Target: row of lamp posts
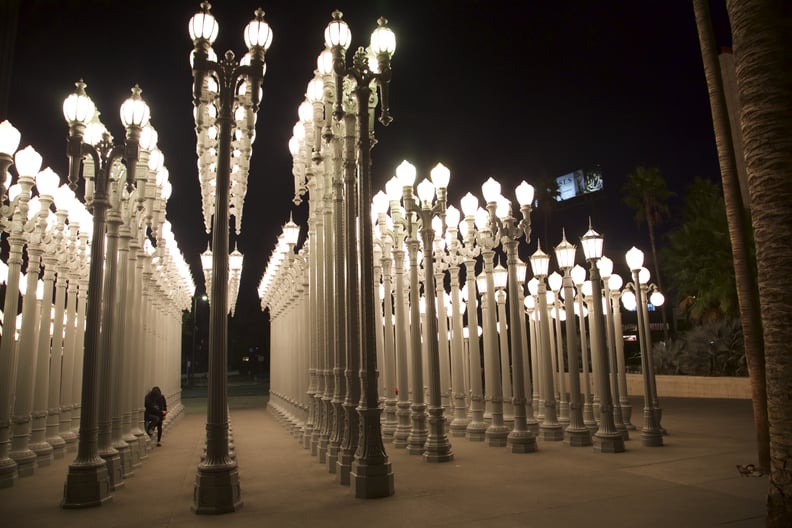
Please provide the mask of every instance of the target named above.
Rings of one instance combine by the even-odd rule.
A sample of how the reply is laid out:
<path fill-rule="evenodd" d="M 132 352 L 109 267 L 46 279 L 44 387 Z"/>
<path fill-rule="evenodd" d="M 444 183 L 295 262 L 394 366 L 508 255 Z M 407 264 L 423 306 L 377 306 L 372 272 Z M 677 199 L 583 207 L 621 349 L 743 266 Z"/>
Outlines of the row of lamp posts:
<path fill-rule="evenodd" d="M 149 124 L 149 111 L 136 86 L 120 111 L 126 131 L 125 141 L 115 145 L 80 81 L 75 92 L 65 100 L 63 110 L 68 126 L 69 184 L 60 185 L 60 178 L 49 169 L 39 170 L 42 159 L 30 146 L 15 153 L 21 135 L 6 121 L 0 127 L 3 190 L 2 222 L 9 244 L 4 306 L 0 369 L 0 483 L 3 487 L 74 450 L 76 455 L 67 472 L 62 507 L 73 508 L 98 505 L 110 499 L 145 457 L 150 444 L 143 430 L 143 395 L 154 384 L 160 385 L 171 402 L 172 417 L 179 415 L 181 308 L 188 303 L 192 280 L 165 217 L 165 204 L 172 190 L 161 152 L 156 147 L 156 132 Z M 20 331 L 14 334 L 20 292 L 23 296 Z M 9 188 L 12 160 L 19 179 Z M 77 189 L 84 193 L 85 205 L 74 196 Z M 20 273 L 24 264 L 28 268 L 23 280 Z"/>

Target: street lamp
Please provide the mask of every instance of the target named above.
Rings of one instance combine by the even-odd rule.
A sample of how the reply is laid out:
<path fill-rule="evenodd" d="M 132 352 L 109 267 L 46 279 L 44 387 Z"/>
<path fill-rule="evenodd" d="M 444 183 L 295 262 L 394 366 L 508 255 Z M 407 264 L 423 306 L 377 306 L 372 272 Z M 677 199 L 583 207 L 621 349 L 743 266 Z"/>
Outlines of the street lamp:
<path fill-rule="evenodd" d="M 445 425 L 440 386 L 440 370 L 438 322 L 435 303 L 432 298 L 435 294 L 434 258 L 432 249 L 435 236 L 435 231 L 432 225 L 432 218 L 437 214 L 444 216 L 446 205 L 445 195 L 451 172 L 439 163 L 431 172 L 431 181 L 425 178 L 417 186 L 417 201 L 413 195 L 411 186 L 403 185 L 403 203 L 408 214 L 416 214 L 419 219 L 423 245 L 424 289 L 426 297 L 426 313 L 423 331 L 423 340 L 427 350 L 429 397 L 429 404 L 427 409 L 429 416 L 429 430 L 423 449 L 423 460 L 427 462 L 447 462 L 453 460 L 450 443 L 444 429 Z M 417 332 L 417 328 L 412 329 Z"/>
<path fill-rule="evenodd" d="M 530 240 L 530 216 L 534 191 L 533 187 L 523 181 L 515 190 L 522 217 L 519 223 L 512 213 L 511 202 L 504 199 L 505 207 L 499 208 L 495 200 L 488 200 L 490 220 L 495 226 L 496 232 L 503 240 L 507 255 L 506 281 L 508 287 L 509 309 L 509 339 L 513 369 L 511 369 L 513 396 L 512 402 L 513 412 L 513 426 L 507 437 L 507 444 L 513 453 L 525 453 L 537 451 L 536 436 L 528 427 L 528 419 L 534 422 L 532 406 L 525 393 L 530 391 L 530 378 L 525 378 L 525 365 L 528 361 L 526 345 L 521 328 L 524 320 L 521 312 L 520 291 L 522 284 L 518 277 L 518 245 L 520 237 L 525 236 L 526 240 Z M 505 372 L 509 369 L 508 361 L 503 361 L 502 368 Z M 501 356 L 508 359 L 508 351 Z"/>
<path fill-rule="evenodd" d="M 646 291 L 643 286 L 641 279 L 641 273 L 644 255 L 642 251 L 634 247 L 626 253 L 626 259 L 633 276 L 633 283 L 626 286 L 634 291 L 626 290 L 622 297 L 625 307 L 629 309 L 634 304 L 636 308 L 642 369 L 642 376 L 644 388 L 644 407 L 643 411 L 644 423 L 641 433 L 642 444 L 651 447 L 663 446 L 662 432 L 653 399 L 652 382 L 653 370 L 651 364 L 653 360 L 650 343 L 648 338 L 649 333 L 648 322 L 644 308 Z"/>
<path fill-rule="evenodd" d="M 583 289 L 586 282 L 586 273 L 585 268 L 577 264 L 569 271 L 574 284 L 577 289 L 575 310 L 579 319 L 580 345 L 582 361 L 583 383 L 583 422 L 588 430 L 592 433 L 596 432 L 597 426 L 593 410 L 593 400 L 591 388 L 591 378 L 590 374 L 592 370 L 589 365 L 589 352 L 588 335 L 586 331 L 586 320 L 587 313 L 584 303 L 585 296 Z"/>
<path fill-rule="evenodd" d="M 261 9 L 257 9 L 253 18 L 244 29 L 244 39 L 249 51 L 241 61 L 236 60 L 232 51 L 227 51 L 222 60 L 216 61 L 211 46 L 217 36 L 219 26 L 210 12 L 209 2 L 202 2 L 201 11 L 195 14 L 189 22 L 189 32 L 194 45 L 192 56 L 193 86 L 193 99 L 197 125 L 201 125 L 215 113 L 216 133 L 216 169 L 212 234 L 212 267 L 209 345 L 209 396 L 207 415 L 206 459 L 198 465 L 192 509 L 197 514 L 212 514 L 232 512 L 242 506 L 237 464 L 229 455 L 227 396 L 227 347 L 229 212 L 232 177 L 232 142 L 236 138 L 248 137 L 245 142 L 247 158 L 255 131 L 255 117 L 260 101 L 260 91 L 265 71 L 265 55 L 272 42 L 273 35 Z M 234 210 L 239 228 L 239 210 Z M 240 168 L 241 177 L 246 177 L 246 170 Z M 246 186 L 238 185 L 242 194 Z"/>
<path fill-rule="evenodd" d="M 549 317 L 547 309 L 547 285 L 545 280 L 548 274 L 550 257 L 542 251 L 540 244 L 535 252 L 530 258 L 531 266 L 535 277 L 538 281 L 537 300 L 535 311 L 538 327 L 538 334 L 537 338 L 540 357 L 538 362 L 541 379 L 541 389 L 544 400 L 543 420 L 539 425 L 540 434 L 544 440 L 553 441 L 563 440 L 563 429 L 557 418 L 551 352 Z"/>
<path fill-rule="evenodd" d="M 325 32 L 325 43 L 332 51 L 336 85 L 336 95 L 334 117 L 339 121 L 344 115 L 342 106 L 343 78 L 349 77 L 356 82 L 354 92 L 357 102 L 357 122 L 359 134 L 357 158 L 358 170 L 358 193 L 346 196 L 350 208 L 357 208 L 361 244 L 359 256 L 347 263 L 349 275 L 354 283 L 354 277 L 359 277 L 360 289 L 350 287 L 350 306 L 356 307 L 359 320 L 361 369 L 361 396 L 358 409 L 360 420 L 358 447 L 350 471 L 351 481 L 356 498 L 373 498 L 389 496 L 394 493 L 392 469 L 381 439 L 380 410 L 378 401 L 374 310 L 375 294 L 373 275 L 373 240 L 371 223 L 367 221 L 372 196 L 371 187 L 370 131 L 369 102 L 372 95 L 372 84 L 379 89 L 381 110 L 380 121 L 384 126 L 391 122 L 388 106 L 388 85 L 391 75 L 390 61 L 395 49 L 395 37 L 384 18 L 378 19 L 378 26 L 371 35 L 370 51 L 376 60 L 370 62 L 368 52 L 362 47 L 355 52 L 351 67 L 346 64 L 346 51 L 351 41 L 351 33 L 339 10 L 335 10 Z M 349 242 L 356 240 L 355 222 L 347 225 Z"/>
<path fill-rule="evenodd" d="M 608 384 L 609 369 L 607 356 L 605 354 L 604 327 L 602 317 L 602 284 L 597 263 L 602 256 L 604 238 L 592 229 L 590 224 L 589 229 L 581 238 L 585 258 L 589 262 L 593 302 L 593 309 L 589 311 L 590 317 L 591 339 L 594 359 L 598 364 L 599 375 L 596 379 L 598 392 L 600 397 L 600 417 L 599 428 L 593 436 L 594 451 L 615 453 L 625 451 L 624 438 L 621 432 L 616 430 L 613 414 L 613 405 Z"/>
<path fill-rule="evenodd" d="M 610 280 L 612 276 L 613 261 L 604 255 L 597 263 L 598 269 L 602 280 L 604 301 L 602 306 L 605 316 L 606 337 L 607 349 L 609 356 L 610 367 L 613 375 L 609 377 L 614 407 L 613 409 L 615 428 L 623 434 L 625 440 L 629 440 L 629 431 L 623 419 L 619 380 L 620 376 L 618 354 L 616 342 L 616 328 L 614 323 L 613 312 L 611 308 L 611 299 Z M 618 331 L 622 332 L 619 326 Z"/>
<path fill-rule="evenodd" d="M 8 190 L 9 206 L 2 206 L 2 216 L 0 216 L 0 227 L 8 232 L 9 254 L 6 278 L 5 301 L 3 311 L 3 324 L 6 334 L 0 343 L 0 416 L 0 487 L 11 487 L 19 475 L 17 462 L 10 456 L 11 442 L 11 422 L 16 380 L 17 348 L 13 330 L 16 326 L 19 299 L 22 250 L 25 240 L 24 225 L 27 219 L 30 190 L 35 182 L 34 177 L 38 172 L 43 159 L 29 146 L 15 153 L 14 160 L 20 181 Z M 5 120 L 1 126 L 2 140 L 0 160 L 0 186 L 7 188 L 11 178 L 7 171 L 11 163 L 11 158 L 19 142 L 19 132 Z M 4 200 L 6 195 L 0 195 L 0 200 Z M 33 471 L 34 464 L 29 470 Z"/>
<path fill-rule="evenodd" d="M 86 203 L 93 216 L 93 232 L 91 241 L 85 337 L 84 346 L 79 439 L 77 458 L 69 467 L 62 506 L 66 508 L 77 508 L 100 505 L 111 497 L 110 488 L 120 482 L 119 454 L 112 447 L 106 451 L 104 461 L 98 451 L 98 421 L 105 404 L 100 401 L 100 396 L 109 398 L 109 379 L 104 390 L 100 390 L 101 373 L 109 365 L 111 352 L 101 350 L 100 335 L 103 325 L 113 325 L 113 320 L 102 321 L 102 301 L 106 292 L 113 303 L 112 289 L 104 284 L 104 268 L 106 215 L 111 206 L 110 187 L 116 175 L 114 171 L 117 161 L 126 164 L 126 185 L 130 190 L 135 181 L 141 129 L 149 123 L 149 109 L 140 96 L 140 90 L 137 86 L 132 89 L 132 96 L 121 105 L 121 118 L 127 132 L 126 140 L 123 144 L 113 145 L 111 135 L 99 124 L 91 126 L 90 121 L 94 116 L 95 108 L 85 92 L 85 84 L 81 81 L 76 84 L 77 90 L 66 99 L 63 106 L 64 114 L 70 129 L 68 145 L 70 187 L 75 188 L 79 179 L 81 165 L 84 169 Z"/>
<path fill-rule="evenodd" d="M 566 348 L 569 367 L 570 396 L 569 411 L 569 423 L 564 432 L 565 441 L 571 446 L 576 447 L 592 445 L 591 433 L 584 423 L 583 410 L 580 387 L 578 361 L 578 346 L 577 331 L 575 327 L 574 306 L 574 293 L 572 271 L 575 265 L 576 247 L 567 241 L 564 231 L 562 233 L 562 241 L 555 249 L 555 255 L 559 267 L 563 272 L 563 286 L 564 308 L 566 315 L 565 327 L 566 333 Z M 584 369 L 584 376 L 588 376 L 586 369 Z"/>
<path fill-rule="evenodd" d="M 199 299 L 204 302 L 208 301 L 208 296 L 204 293 L 199 296 L 196 290 L 193 296 L 192 310 L 193 330 L 191 352 L 191 357 L 187 367 L 187 372 L 188 384 L 192 386 L 196 362 L 196 352 L 198 327 L 197 318 L 197 304 Z"/>
<path fill-rule="evenodd" d="M 464 259 L 466 281 L 468 328 L 476 330 L 479 326 L 477 311 L 477 301 L 475 273 L 476 258 L 480 255 L 481 246 L 477 244 L 475 217 L 478 208 L 478 199 L 469 192 L 461 199 L 461 208 L 465 218 L 460 224 L 460 229 L 464 244 L 460 252 Z M 484 403 L 483 386 L 481 376 L 482 367 L 479 340 L 478 334 L 474 331 L 468 340 L 470 384 L 471 391 L 470 398 L 470 420 L 467 425 L 466 436 L 469 441 L 484 441 L 486 433 L 487 425 L 484 419 Z"/>

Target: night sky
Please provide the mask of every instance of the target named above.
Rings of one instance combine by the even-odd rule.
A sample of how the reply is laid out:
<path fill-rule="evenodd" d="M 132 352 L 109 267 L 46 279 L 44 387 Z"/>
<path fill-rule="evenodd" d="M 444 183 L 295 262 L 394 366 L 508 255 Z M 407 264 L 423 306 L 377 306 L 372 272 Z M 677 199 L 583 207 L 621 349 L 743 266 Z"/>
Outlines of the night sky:
<path fill-rule="evenodd" d="M 541 215 L 534 214 L 534 237 L 521 251 L 523 258 L 535 250 L 537 237 L 549 233 L 549 244 L 558 244 L 563 226 L 573 242 L 586 230 L 586 217 L 591 216 L 595 229 L 604 234 L 618 273 L 623 270 L 623 251 L 634 245 L 648 251 L 647 232 L 636 227 L 630 210 L 622 205 L 620 191 L 627 175 L 638 165 L 657 166 L 680 198 L 686 184 L 698 176 L 718 180 L 719 173 L 705 81 L 691 1 L 643 1 L 564 2 L 443 0 L 299 1 L 214 1 L 212 10 L 221 28 L 213 49 L 219 54 L 230 48 L 240 57 L 246 50 L 241 33 L 256 7 L 263 7 L 275 38 L 268 54 L 239 247 L 246 256 L 235 328 L 258 327 L 242 340 L 262 340 L 256 288 L 277 236 L 292 210 L 303 226 L 308 207 L 292 205 L 293 181 L 287 143 L 323 43 L 323 32 L 333 9 L 341 9 L 353 33 L 352 49 L 367 45 L 378 16 L 385 16 L 396 35 L 390 105 L 394 121 L 387 129 L 378 124 L 373 158 L 374 190 L 382 188 L 403 158 L 417 165 L 420 180 L 439 160 L 451 169 L 450 200 L 455 206 L 468 190 L 481 197 L 480 186 L 490 175 L 499 180 L 508 199 L 521 179 L 532 183 L 599 164 L 606 189 L 593 199 L 555 211 L 547 228 Z M 22 133 L 20 148 L 31 143 L 65 180 L 67 174 L 66 127 L 60 107 L 76 81 L 83 78 L 107 128 L 120 140 L 124 135 L 117 109 L 137 82 L 149 106 L 173 187 L 167 215 L 200 289 L 204 283 L 197 254 L 205 249 L 209 237 L 203 230 L 196 162 L 189 57 L 192 46 L 186 24 L 199 6 L 199 1 L 22 0 L 19 7 L 16 41 L 11 52 L 10 85 L 6 116 Z M 719 46 L 731 45 L 724 3 L 716 0 L 712 8 Z"/>

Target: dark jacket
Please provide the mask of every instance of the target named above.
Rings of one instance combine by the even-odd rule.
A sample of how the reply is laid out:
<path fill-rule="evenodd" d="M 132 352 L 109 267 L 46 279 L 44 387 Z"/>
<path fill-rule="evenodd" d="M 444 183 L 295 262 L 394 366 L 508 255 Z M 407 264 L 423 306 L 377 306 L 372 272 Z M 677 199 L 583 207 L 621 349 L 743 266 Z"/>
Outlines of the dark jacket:
<path fill-rule="evenodd" d="M 166 399 L 158 387 L 154 387 L 145 397 L 145 414 L 148 415 L 162 416 L 163 412 L 167 410 Z"/>

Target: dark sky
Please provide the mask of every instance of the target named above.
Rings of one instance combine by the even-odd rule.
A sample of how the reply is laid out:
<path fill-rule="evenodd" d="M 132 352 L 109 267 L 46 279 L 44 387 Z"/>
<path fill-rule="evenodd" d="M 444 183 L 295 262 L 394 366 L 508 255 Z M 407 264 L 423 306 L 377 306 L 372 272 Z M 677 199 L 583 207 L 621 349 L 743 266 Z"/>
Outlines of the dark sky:
<path fill-rule="evenodd" d="M 648 250 L 647 234 L 635 227 L 631 212 L 621 204 L 620 190 L 628 173 L 637 165 L 658 166 L 678 195 L 695 176 L 717 179 L 719 174 L 707 94 L 691 1 L 575 1 L 565 2 L 441 0 L 299 1 L 215 1 L 212 10 L 221 27 L 215 50 L 219 54 L 230 48 L 240 56 L 246 51 L 241 33 L 256 7 L 262 6 L 275 35 L 267 63 L 239 247 L 246 257 L 237 317 L 258 317 L 255 289 L 281 227 L 292 209 L 293 181 L 287 143 L 319 52 L 323 49 L 323 32 L 333 9 L 340 8 L 353 33 L 352 47 L 366 46 L 379 15 L 388 18 L 397 40 L 391 87 L 392 125 L 376 128 L 378 143 L 373 152 L 374 189 L 380 189 L 403 158 L 416 164 L 421 178 L 440 160 L 452 170 L 449 199 L 457 205 L 465 191 L 480 195 L 480 184 L 491 175 L 502 182 L 504 195 L 513 198 L 513 189 L 522 179 L 531 182 L 600 164 L 606 189 L 597 200 L 555 212 L 549 231 L 551 244 L 558 244 L 562 225 L 573 240 L 586 230 L 585 218 L 591 214 L 596 229 L 605 235 L 619 272 L 625 250 L 633 244 Z M 44 162 L 65 178 L 67 170 L 62 102 L 81 77 L 114 137 L 124 137 L 117 110 L 136 82 L 143 90 L 174 187 L 167 215 L 199 287 L 203 282 L 198 256 L 208 241 L 201 218 L 191 97 L 190 42 L 186 24 L 199 5 L 198 1 L 21 0 L 13 52 L 7 117 L 22 133 L 21 147 L 31 143 L 44 157 Z M 713 9 L 719 45 L 729 46 L 728 24 L 722 0 L 715 0 Z M 521 253 L 528 255 L 545 231 L 537 214 L 533 241 Z M 295 219 L 304 219 L 306 207 L 295 209 Z"/>

